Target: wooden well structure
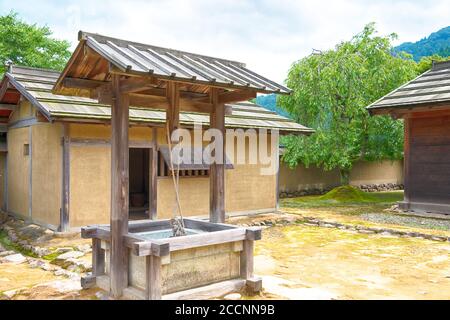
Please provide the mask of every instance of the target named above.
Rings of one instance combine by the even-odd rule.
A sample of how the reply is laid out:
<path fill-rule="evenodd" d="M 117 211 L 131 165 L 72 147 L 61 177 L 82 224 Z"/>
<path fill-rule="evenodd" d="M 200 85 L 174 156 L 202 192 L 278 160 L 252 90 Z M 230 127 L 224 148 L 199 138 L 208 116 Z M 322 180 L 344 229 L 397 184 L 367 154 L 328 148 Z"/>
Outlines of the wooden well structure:
<path fill-rule="evenodd" d="M 404 184 L 405 188 L 404 201 L 400 203 L 400 209 L 428 213 L 450 214 L 450 81 L 450 61 L 434 63 L 430 70 L 385 96 L 367 108 L 372 115 L 390 115 L 396 119 L 404 119 L 405 140 L 404 145 Z"/>
<path fill-rule="evenodd" d="M 108 283 L 101 287 L 108 289 L 113 297 L 118 298 L 129 292 L 130 272 L 130 252 L 138 256 L 145 256 L 147 286 L 134 296 L 139 298 L 158 299 L 162 297 L 160 266 L 164 257 L 174 250 L 192 249 L 194 243 L 197 247 L 234 243 L 234 252 L 240 252 L 240 278 L 257 290 L 261 282 L 253 280 L 253 241 L 260 239 L 260 231 L 221 225 L 225 219 L 224 196 L 224 162 L 210 164 L 210 223 L 188 220 L 188 224 L 204 233 L 166 241 L 148 241 L 135 234 L 136 230 L 147 231 L 168 228 L 167 221 L 128 222 L 129 199 L 129 137 L 129 106 L 166 110 L 166 120 L 170 133 L 180 127 L 179 118 L 180 110 L 210 114 L 210 127 L 221 131 L 225 138 L 225 115 L 228 111 L 224 104 L 255 98 L 258 92 L 265 93 L 290 94 L 290 90 L 251 71 L 242 63 L 132 42 L 88 33 L 80 32 L 78 46 L 54 87 L 53 94 L 90 97 L 96 99 L 101 103 L 111 105 L 111 217 L 109 225 L 83 228 L 83 236 L 93 238 L 93 277 L 84 279 L 85 287 L 106 279 Z M 108 277 L 99 278 L 105 274 L 105 251 L 108 256 L 107 263 Z M 155 181 L 151 181 L 152 186 L 156 186 Z"/>

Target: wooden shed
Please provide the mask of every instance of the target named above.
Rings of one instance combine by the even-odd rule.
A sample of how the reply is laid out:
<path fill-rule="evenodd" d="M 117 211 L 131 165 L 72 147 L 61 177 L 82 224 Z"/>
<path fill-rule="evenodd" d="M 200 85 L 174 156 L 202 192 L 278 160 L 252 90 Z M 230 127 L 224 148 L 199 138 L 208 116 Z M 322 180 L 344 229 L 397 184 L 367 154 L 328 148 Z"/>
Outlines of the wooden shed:
<path fill-rule="evenodd" d="M 405 190 L 404 201 L 400 203 L 400 207 L 405 210 L 446 214 L 450 214 L 450 61 L 433 63 L 432 69 L 385 96 L 368 107 L 369 112 L 373 115 L 379 115 L 388 114 L 395 118 L 404 118 L 405 137 L 404 150 L 404 180 Z"/>
<path fill-rule="evenodd" d="M 3 209 L 9 213 L 56 230 L 69 231 L 87 225 L 109 223 L 111 195 L 111 147 L 111 107 L 92 98 L 52 94 L 52 89 L 61 73 L 55 71 L 16 66 L 11 66 L 1 82 L 0 103 L 0 199 Z M 161 109 L 161 98 L 154 109 L 130 108 L 129 154 L 130 162 L 130 219 L 162 219 L 171 217 L 174 203 L 174 194 L 164 153 L 167 147 L 165 124 L 166 112 Z M 228 215 L 271 212 L 277 208 L 277 175 L 260 175 L 262 164 L 230 165 L 225 172 L 225 210 Z M 255 129 L 279 129 L 281 134 L 310 134 L 311 130 L 252 103 L 243 102 L 226 104 L 226 128 Z M 209 167 L 181 171 L 180 183 L 181 203 L 186 216 L 207 216 L 209 212 Z M 180 112 L 180 125 L 184 128 L 192 129 L 195 122 L 202 122 L 206 130 L 209 126 L 209 114 L 197 112 L 190 110 Z M 277 142 L 269 149 L 269 154 L 278 152 Z M 185 110 L 182 101 L 181 109 Z"/>

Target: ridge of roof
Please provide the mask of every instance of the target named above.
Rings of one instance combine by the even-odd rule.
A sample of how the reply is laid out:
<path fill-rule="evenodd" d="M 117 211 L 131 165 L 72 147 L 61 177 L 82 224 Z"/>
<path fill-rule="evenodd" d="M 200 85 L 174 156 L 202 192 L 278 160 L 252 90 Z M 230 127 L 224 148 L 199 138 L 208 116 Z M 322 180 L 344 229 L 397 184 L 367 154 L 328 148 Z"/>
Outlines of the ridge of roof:
<path fill-rule="evenodd" d="M 244 67 L 247 65 L 244 63 L 229 59 L 219 58 L 211 56 L 194 53 L 186 51 L 169 48 L 147 44 L 140 42 L 130 41 L 122 39 L 115 37 L 107 36 L 97 33 L 87 32 L 80 30 L 78 34 L 78 41 L 87 40 L 89 36 L 101 43 L 106 43 L 107 41 L 111 41 L 120 44 L 121 46 L 132 45 L 139 48 L 140 47 L 146 49 L 150 48 L 158 52 L 169 52 L 173 54 L 180 55 L 190 55 L 208 59 L 211 59 L 221 61 L 228 63 L 233 63 Z"/>

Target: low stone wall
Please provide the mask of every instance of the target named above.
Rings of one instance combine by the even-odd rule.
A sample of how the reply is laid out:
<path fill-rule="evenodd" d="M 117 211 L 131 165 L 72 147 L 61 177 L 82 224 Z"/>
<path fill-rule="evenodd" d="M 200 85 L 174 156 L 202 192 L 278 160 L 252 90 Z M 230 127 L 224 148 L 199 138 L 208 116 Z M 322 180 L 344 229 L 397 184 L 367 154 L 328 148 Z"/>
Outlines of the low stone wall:
<path fill-rule="evenodd" d="M 371 227 L 354 223 L 348 224 L 331 221 L 322 220 L 315 217 L 302 216 L 298 215 L 292 215 L 288 213 L 280 212 L 280 217 L 261 218 L 248 224 L 243 224 L 243 226 L 257 226 L 265 228 L 269 227 L 278 226 L 303 225 L 311 227 L 333 228 L 355 232 L 363 234 L 372 235 L 378 234 L 411 238 L 418 238 L 440 242 L 450 242 L 450 237 L 418 232 L 404 231 L 387 227 L 386 228 L 380 227 Z"/>
<path fill-rule="evenodd" d="M 391 183 L 385 183 L 381 184 L 367 184 L 358 186 L 354 186 L 363 191 L 368 192 L 383 192 L 390 191 L 403 190 L 404 186 L 403 184 Z M 329 187 L 327 188 L 314 188 L 296 191 L 291 191 L 287 192 L 283 191 L 279 193 L 280 198 L 291 198 L 303 196 L 316 195 L 321 195 L 325 194 L 333 189 L 335 187 Z"/>
<path fill-rule="evenodd" d="M 389 183 L 385 183 L 387 184 L 371 184 L 361 185 L 357 187 L 360 189 L 366 192 L 383 192 L 390 191 L 401 190 L 405 189 L 403 184 Z"/>

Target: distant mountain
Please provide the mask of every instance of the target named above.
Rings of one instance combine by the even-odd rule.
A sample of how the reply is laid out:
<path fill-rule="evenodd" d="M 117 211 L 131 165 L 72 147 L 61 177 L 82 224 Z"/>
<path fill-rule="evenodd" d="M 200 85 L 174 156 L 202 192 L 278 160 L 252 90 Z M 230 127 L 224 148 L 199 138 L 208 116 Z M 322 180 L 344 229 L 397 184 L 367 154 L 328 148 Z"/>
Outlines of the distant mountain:
<path fill-rule="evenodd" d="M 402 44 L 393 49 L 395 52 L 399 52 L 403 51 L 412 54 L 415 61 L 419 61 L 422 57 L 429 56 L 436 54 L 441 56 L 446 57 L 450 56 L 450 26 L 442 29 L 419 41 L 414 43 L 408 42 Z"/>
<path fill-rule="evenodd" d="M 290 118 L 290 115 L 284 110 L 277 106 L 277 101 L 276 94 L 270 94 L 266 95 L 260 95 L 253 101 L 257 104 L 271 111 L 275 112 L 280 115 L 283 116 Z"/>

